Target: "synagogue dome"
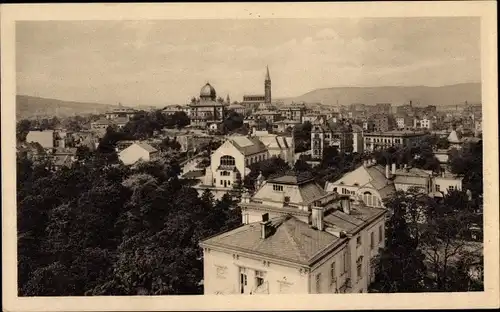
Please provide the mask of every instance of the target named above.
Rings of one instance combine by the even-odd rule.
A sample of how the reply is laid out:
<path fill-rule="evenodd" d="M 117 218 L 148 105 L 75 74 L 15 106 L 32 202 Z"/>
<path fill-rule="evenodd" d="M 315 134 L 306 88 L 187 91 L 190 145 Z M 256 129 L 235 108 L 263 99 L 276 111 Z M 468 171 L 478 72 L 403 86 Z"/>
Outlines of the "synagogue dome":
<path fill-rule="evenodd" d="M 202 88 L 200 92 L 200 98 L 215 100 L 216 96 L 216 92 L 214 88 L 207 82 Z"/>

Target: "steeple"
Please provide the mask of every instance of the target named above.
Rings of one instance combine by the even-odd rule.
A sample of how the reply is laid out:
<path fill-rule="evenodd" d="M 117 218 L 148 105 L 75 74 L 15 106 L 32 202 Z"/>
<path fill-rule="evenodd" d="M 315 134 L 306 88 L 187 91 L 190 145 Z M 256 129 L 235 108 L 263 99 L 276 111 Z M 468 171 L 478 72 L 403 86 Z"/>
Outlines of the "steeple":
<path fill-rule="evenodd" d="M 271 94 L 271 81 L 270 77 L 269 70 L 268 66 L 266 66 L 266 76 L 264 86 L 265 84 L 265 103 L 267 104 L 271 104 L 271 99 L 272 101 Z"/>

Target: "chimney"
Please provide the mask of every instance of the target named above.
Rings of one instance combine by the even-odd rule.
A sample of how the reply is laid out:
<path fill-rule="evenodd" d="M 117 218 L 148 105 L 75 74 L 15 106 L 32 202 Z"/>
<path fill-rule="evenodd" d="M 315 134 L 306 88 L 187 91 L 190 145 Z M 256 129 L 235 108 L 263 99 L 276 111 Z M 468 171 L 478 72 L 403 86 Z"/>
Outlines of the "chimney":
<path fill-rule="evenodd" d="M 318 229 L 319 231 L 323 231 L 324 229 L 324 211 L 323 207 L 315 206 L 313 206 L 312 209 L 311 222 L 312 220 L 311 226 L 314 228 Z"/>
<path fill-rule="evenodd" d="M 346 214 L 350 214 L 350 198 L 346 196 L 341 199 L 341 205 L 342 211 Z"/>
<path fill-rule="evenodd" d="M 387 163 L 385 167 L 385 173 L 386 179 L 390 179 L 391 178 L 390 171 L 390 167 L 388 163 Z"/>
<path fill-rule="evenodd" d="M 262 215 L 262 221 L 260 222 L 261 228 L 261 239 L 266 239 L 268 236 L 269 238 L 270 230 L 270 226 L 269 215 L 270 214 L 266 213 Z"/>
<path fill-rule="evenodd" d="M 392 163 L 392 175 L 395 175 L 396 173 L 396 163 Z"/>

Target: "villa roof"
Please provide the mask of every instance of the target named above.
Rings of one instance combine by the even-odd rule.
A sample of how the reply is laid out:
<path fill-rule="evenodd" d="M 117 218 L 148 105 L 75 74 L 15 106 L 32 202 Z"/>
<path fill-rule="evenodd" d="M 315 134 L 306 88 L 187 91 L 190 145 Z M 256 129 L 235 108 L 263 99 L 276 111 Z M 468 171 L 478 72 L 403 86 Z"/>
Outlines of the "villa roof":
<path fill-rule="evenodd" d="M 267 150 L 266 146 L 257 138 L 253 137 L 242 136 L 236 135 L 238 136 L 233 136 L 229 138 L 234 147 L 239 150 L 244 156 L 251 155 L 263 152 Z"/>
<path fill-rule="evenodd" d="M 235 250 L 239 250 L 301 264 L 306 265 L 318 254 L 326 248 L 336 243 L 344 241 L 336 236 L 325 231 L 319 231 L 312 228 L 306 223 L 290 215 L 270 219 L 271 235 L 265 239 L 261 239 L 261 225 L 258 223 L 250 223 L 228 232 L 209 238 L 201 243 L 223 247 Z"/>
<path fill-rule="evenodd" d="M 366 166 L 362 165 L 352 171 L 347 173 L 340 178 L 336 181 L 332 183 L 327 183 L 326 188 L 327 192 L 335 186 L 342 185 L 351 186 L 358 185 L 361 189 L 364 185 L 371 184 L 379 193 L 383 197 L 389 194 L 395 190 L 393 181 L 385 177 L 385 168 L 379 165 Z"/>

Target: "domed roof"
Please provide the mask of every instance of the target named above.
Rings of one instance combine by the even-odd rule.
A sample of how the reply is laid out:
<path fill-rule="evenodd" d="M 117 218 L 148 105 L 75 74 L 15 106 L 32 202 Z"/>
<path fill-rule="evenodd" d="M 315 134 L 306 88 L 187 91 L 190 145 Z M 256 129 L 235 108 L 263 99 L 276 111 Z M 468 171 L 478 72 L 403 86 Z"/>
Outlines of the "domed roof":
<path fill-rule="evenodd" d="M 200 98 L 202 98 L 215 99 L 216 95 L 216 92 L 214 88 L 207 82 L 202 88 L 200 92 Z"/>

